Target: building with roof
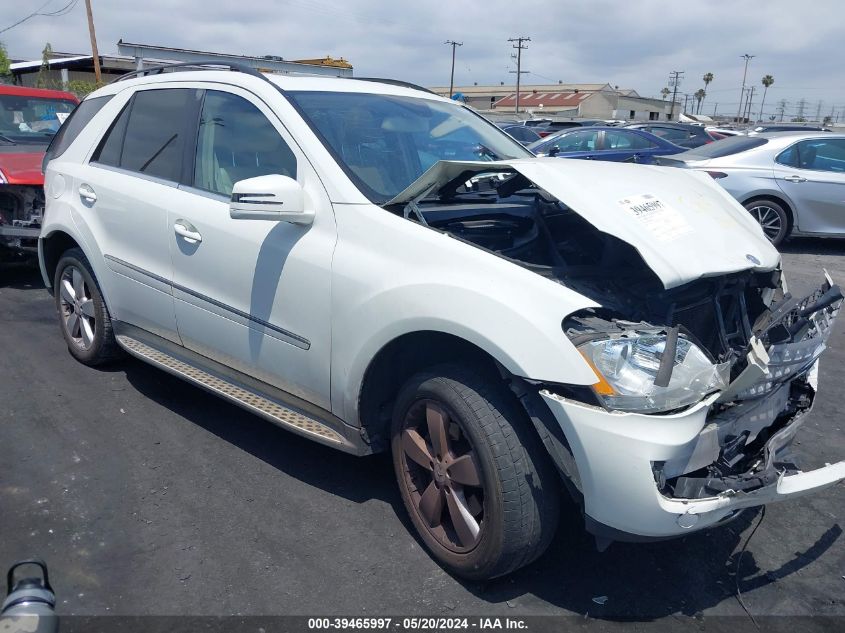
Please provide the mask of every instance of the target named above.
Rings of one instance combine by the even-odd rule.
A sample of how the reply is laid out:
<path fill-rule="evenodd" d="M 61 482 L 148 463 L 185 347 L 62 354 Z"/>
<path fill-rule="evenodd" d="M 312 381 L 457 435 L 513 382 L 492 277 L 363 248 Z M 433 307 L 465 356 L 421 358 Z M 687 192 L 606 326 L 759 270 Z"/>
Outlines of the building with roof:
<path fill-rule="evenodd" d="M 634 89 L 619 89 L 609 84 L 566 84 L 559 82 L 558 84 L 524 85 L 520 86 L 519 101 L 520 113 L 537 116 L 552 116 L 556 118 L 582 118 L 648 120 L 668 120 L 671 107 L 671 101 L 641 97 Z M 506 86 L 502 83 L 498 85 L 455 86 L 453 94 L 475 109 L 491 113 L 514 114 L 516 106 L 516 94 L 512 86 Z M 449 87 L 432 87 L 432 92 L 449 97 Z M 680 103 L 675 104 L 675 119 L 681 110 Z"/>
<path fill-rule="evenodd" d="M 353 76 L 353 66 L 343 58 L 327 57 L 301 60 L 287 60 L 279 56 L 248 56 L 128 43 L 121 40 L 117 43 L 118 55 L 99 55 L 102 81 L 107 83 L 127 73 L 149 66 L 171 63 L 238 63 L 264 72 L 310 74 L 337 76 Z M 42 78 L 49 86 L 67 88 L 70 81 L 95 82 L 93 55 L 53 52 L 48 62 L 48 69 Z M 32 87 L 38 82 L 43 63 L 41 59 L 33 60 L 18 60 L 9 65 L 14 84 Z"/>

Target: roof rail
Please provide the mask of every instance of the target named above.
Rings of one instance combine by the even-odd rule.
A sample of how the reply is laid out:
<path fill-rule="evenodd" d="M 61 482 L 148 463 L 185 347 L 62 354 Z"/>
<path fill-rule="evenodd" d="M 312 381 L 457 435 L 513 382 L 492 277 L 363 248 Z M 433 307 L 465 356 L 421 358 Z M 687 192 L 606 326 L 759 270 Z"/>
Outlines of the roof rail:
<path fill-rule="evenodd" d="M 266 76 L 254 68 L 241 64 L 229 62 L 191 62 L 168 64 L 150 67 L 130 72 L 119 77 L 110 83 L 116 83 L 127 79 L 149 75 L 160 74 L 167 72 L 195 70 L 206 70 L 225 69 L 235 72 L 239 72 L 251 75 L 262 79 L 269 82 Z"/>
<path fill-rule="evenodd" d="M 364 81 L 383 83 L 412 89 L 426 92 L 430 94 L 437 94 L 432 91 L 423 87 L 412 83 L 394 79 L 390 79 L 370 77 L 349 77 L 349 79 Z"/>

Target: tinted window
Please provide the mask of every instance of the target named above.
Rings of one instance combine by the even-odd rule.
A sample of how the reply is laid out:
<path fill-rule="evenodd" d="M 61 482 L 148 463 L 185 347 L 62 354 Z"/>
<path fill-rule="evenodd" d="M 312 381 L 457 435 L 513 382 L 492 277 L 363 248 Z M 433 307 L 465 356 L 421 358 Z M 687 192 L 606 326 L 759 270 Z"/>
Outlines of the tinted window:
<path fill-rule="evenodd" d="M 624 150 L 650 149 L 658 146 L 642 136 L 630 132 L 620 131 L 605 131 L 605 149 Z"/>
<path fill-rule="evenodd" d="M 670 141 L 685 140 L 691 137 L 688 131 L 682 129 L 665 127 L 653 126 L 655 127 L 642 128 L 657 136 Z"/>
<path fill-rule="evenodd" d="M 229 196 L 235 182 L 262 175 L 277 174 L 296 178 L 296 160 L 293 153 L 267 118 L 255 106 L 239 96 L 217 91 L 208 91 L 205 97 L 199 125 L 194 178 L 194 187 Z"/>
<path fill-rule="evenodd" d="M 845 139 L 814 139 L 803 141 L 797 144 L 797 155 L 798 167 L 811 170 L 845 173 Z"/>
<path fill-rule="evenodd" d="M 46 168 L 47 163 L 52 159 L 62 155 L 75 139 L 81 131 L 112 97 L 111 95 L 87 99 L 80 104 L 65 120 L 52 140 L 47 150 L 42 167 Z"/>
<path fill-rule="evenodd" d="M 125 132 L 131 109 L 131 101 L 124 106 L 118 117 L 111 125 L 100 145 L 92 156 L 92 161 L 112 166 L 119 167 L 122 151 Z"/>
<path fill-rule="evenodd" d="M 538 134 L 528 127 L 520 125 L 516 125 L 504 128 L 506 132 L 516 139 L 522 142 L 534 142 L 540 138 Z"/>
<path fill-rule="evenodd" d="M 113 124 L 94 156 L 95 161 L 171 181 L 178 181 L 182 172 L 186 115 L 190 112 L 191 99 L 196 97 L 199 91 L 184 89 L 162 89 L 137 92 L 130 103 Z"/>
<path fill-rule="evenodd" d="M 798 167 L 798 148 L 796 143 L 779 154 L 775 159 L 777 163 L 792 167 Z"/>
<path fill-rule="evenodd" d="M 709 144 L 701 146 L 684 154 L 692 159 L 693 155 L 697 158 L 717 158 L 735 154 L 765 145 L 769 140 L 760 137 L 738 136 L 733 136 L 721 140 L 715 141 Z"/>
<path fill-rule="evenodd" d="M 131 171 L 135 171 L 167 180 L 178 181 L 182 171 L 183 153 L 185 138 L 185 118 L 193 91 L 185 89 L 162 89 L 137 92 L 135 96 L 126 130 L 120 166 Z"/>

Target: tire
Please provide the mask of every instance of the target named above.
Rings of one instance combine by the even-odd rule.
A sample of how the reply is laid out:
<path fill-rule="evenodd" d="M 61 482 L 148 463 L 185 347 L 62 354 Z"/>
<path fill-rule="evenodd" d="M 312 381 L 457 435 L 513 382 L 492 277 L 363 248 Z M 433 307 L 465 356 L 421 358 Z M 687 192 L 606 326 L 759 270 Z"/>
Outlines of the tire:
<path fill-rule="evenodd" d="M 791 228 L 789 215 L 783 205 L 770 199 L 757 199 L 744 203 L 745 207 L 756 221 L 760 224 L 766 236 L 774 246 L 780 245 L 789 235 Z"/>
<path fill-rule="evenodd" d="M 85 365 L 94 366 L 105 364 L 121 356 L 121 351 L 114 337 L 111 318 L 87 258 L 79 248 L 73 248 L 65 252 L 59 260 L 54 278 L 54 293 L 60 328 L 72 356 Z"/>
<path fill-rule="evenodd" d="M 525 414 L 500 378 L 451 364 L 442 365 L 411 377 L 400 391 L 395 404 L 391 432 L 391 443 L 395 473 L 405 506 L 417 532 L 434 558 L 447 570 L 466 579 L 479 580 L 505 575 L 535 560 L 547 548 L 555 532 L 559 511 L 560 479 Z"/>

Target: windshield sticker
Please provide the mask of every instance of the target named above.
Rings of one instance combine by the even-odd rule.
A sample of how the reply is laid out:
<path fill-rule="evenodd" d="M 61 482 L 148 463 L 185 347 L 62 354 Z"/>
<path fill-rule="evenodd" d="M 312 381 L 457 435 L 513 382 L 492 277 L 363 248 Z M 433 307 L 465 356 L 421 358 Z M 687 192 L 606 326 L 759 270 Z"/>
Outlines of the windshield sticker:
<path fill-rule="evenodd" d="M 665 242 L 671 241 L 681 236 L 692 232 L 692 228 L 682 214 L 651 194 L 634 195 L 621 200 L 619 204 L 639 221 L 659 240 Z"/>
<path fill-rule="evenodd" d="M 58 120 L 60 124 L 63 124 L 70 113 L 62 112 L 57 112 L 56 111 L 55 116 Z"/>

